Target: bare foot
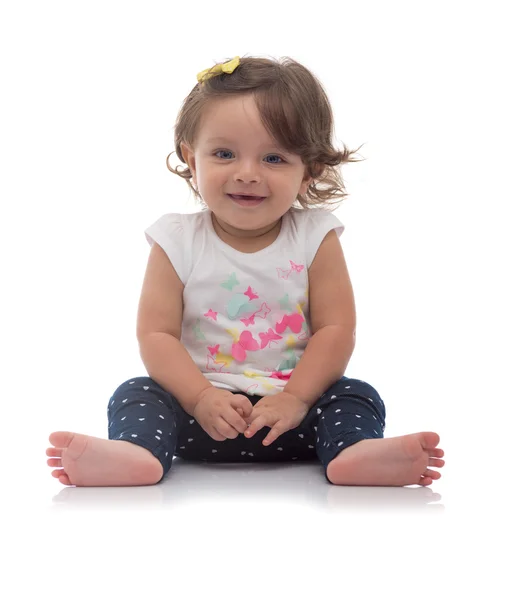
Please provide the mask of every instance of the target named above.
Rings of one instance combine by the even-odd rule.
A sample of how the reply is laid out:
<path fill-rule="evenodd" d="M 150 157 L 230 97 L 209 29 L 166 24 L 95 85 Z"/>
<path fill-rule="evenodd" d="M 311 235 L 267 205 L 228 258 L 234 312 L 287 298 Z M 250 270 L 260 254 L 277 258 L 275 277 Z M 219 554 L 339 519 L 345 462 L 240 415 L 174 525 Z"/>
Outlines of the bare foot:
<path fill-rule="evenodd" d="M 47 448 L 45 455 L 58 458 L 51 458 L 46 461 L 50 467 L 63 467 L 51 472 L 63 485 L 89 486 L 126 486 L 149 485 L 157 483 L 163 475 L 163 468 L 160 461 L 148 450 L 138 445 L 123 440 L 111 440 L 70 432 L 54 432 L 49 437 L 49 441 L 54 447 Z"/>
<path fill-rule="evenodd" d="M 416 484 L 423 486 L 428 486 L 436 479 L 442 477 L 440 473 L 427 468 L 428 466 L 443 467 L 446 462 L 440 458 L 445 455 L 443 450 L 436 447 L 440 440 L 439 435 L 433 432 L 422 432 L 398 437 L 362 440 L 346 448 L 329 463 L 327 469 L 327 476 L 334 485 L 401 486 Z"/>

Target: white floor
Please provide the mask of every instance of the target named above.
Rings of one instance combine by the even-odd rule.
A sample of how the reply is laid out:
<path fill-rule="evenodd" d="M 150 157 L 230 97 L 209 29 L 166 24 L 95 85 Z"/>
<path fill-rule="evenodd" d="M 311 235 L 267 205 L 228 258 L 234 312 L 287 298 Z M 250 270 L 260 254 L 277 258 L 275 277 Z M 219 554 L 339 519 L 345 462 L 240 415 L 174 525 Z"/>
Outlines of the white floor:
<path fill-rule="evenodd" d="M 269 464 L 211 463 L 203 464 L 174 458 L 172 468 L 161 483 L 153 486 L 114 488 L 81 488 L 61 486 L 51 499 L 51 511 L 70 509 L 86 510 L 90 508 L 107 509 L 177 509 L 181 506 L 205 504 L 209 502 L 239 503 L 243 502 L 276 503 L 307 508 L 331 515 L 344 511 L 368 513 L 371 509 L 385 513 L 443 514 L 445 509 L 441 493 L 436 492 L 437 484 L 427 487 L 412 486 L 400 488 L 374 487 L 332 486 L 325 480 L 323 466 L 319 462 L 294 464 L 285 463 Z"/>
<path fill-rule="evenodd" d="M 354 598 L 382 597 L 395 598 L 445 598 L 467 592 L 498 599 L 501 562 L 499 529 L 502 525 L 499 499 L 492 480 L 464 479 L 460 470 L 466 467 L 457 456 L 444 477 L 430 486 L 397 488 L 332 486 L 326 482 L 320 463 L 279 464 L 198 464 L 175 458 L 172 469 L 161 484 L 145 487 L 113 488 L 88 488 L 64 487 L 39 465 L 44 459 L 39 455 L 33 480 L 14 468 L 8 493 L 4 493 L 12 506 L 7 510 L 3 541 L 9 567 L 0 585 L 9 590 L 14 585 L 19 597 L 49 589 L 71 598 L 107 597 L 136 598 L 178 597 L 261 598 L 305 598 L 323 594 L 335 597 L 343 593 Z M 469 460 L 469 473 L 476 466 Z"/>

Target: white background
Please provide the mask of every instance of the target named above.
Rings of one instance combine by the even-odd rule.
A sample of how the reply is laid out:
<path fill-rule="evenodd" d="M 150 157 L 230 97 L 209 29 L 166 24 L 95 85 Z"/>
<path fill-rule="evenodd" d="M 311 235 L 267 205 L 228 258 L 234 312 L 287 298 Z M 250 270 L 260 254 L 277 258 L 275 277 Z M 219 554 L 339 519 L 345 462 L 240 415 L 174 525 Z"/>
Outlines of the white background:
<path fill-rule="evenodd" d="M 443 597 L 461 590 L 498 598 L 498 559 L 489 542 L 503 534 L 502 499 L 504 404 L 503 238 L 504 156 L 503 32 L 497 2 L 317 2 L 196 3 L 87 1 L 49 1 L 4 3 L 0 11 L 1 89 L 0 128 L 2 304 L 2 486 L 6 521 L 2 536 L 10 557 L 2 583 L 13 600 L 28 593 L 139 597 L 214 595 L 251 598 L 349 592 L 356 597 Z M 259 469 L 205 472 L 178 465 L 170 481 L 147 488 L 66 488 L 50 475 L 45 453 L 50 432 L 65 429 L 107 438 L 106 403 L 123 380 L 145 374 L 135 338 L 136 313 L 149 247 L 142 232 L 163 213 L 199 211 L 184 181 L 167 170 L 164 158 L 174 149 L 173 128 L 178 110 L 201 70 L 238 55 L 296 58 L 321 79 L 334 109 L 336 138 L 368 160 L 343 167 L 348 198 L 335 213 L 347 227 L 341 239 L 354 288 L 358 316 L 357 345 L 345 375 L 366 380 L 378 390 L 387 405 L 386 438 L 424 430 L 439 432 L 447 463 L 430 488 L 340 488 L 328 485 L 317 466 L 286 465 L 291 487 L 283 489 L 282 469 L 270 474 Z"/>

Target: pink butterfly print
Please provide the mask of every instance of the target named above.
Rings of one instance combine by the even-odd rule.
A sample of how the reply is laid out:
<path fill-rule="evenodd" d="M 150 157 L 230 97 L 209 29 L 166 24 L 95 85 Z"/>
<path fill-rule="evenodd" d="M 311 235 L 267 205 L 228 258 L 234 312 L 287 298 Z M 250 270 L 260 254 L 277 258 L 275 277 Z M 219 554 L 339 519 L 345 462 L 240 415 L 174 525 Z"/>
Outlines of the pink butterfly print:
<path fill-rule="evenodd" d="M 292 373 L 286 374 L 281 373 L 283 372 L 277 371 L 273 371 L 271 375 L 272 378 L 277 378 L 283 380 L 289 380 L 291 376 Z"/>
<path fill-rule="evenodd" d="M 271 329 L 270 327 L 266 333 L 259 333 L 259 336 L 261 340 L 261 349 L 268 345 L 270 347 L 269 342 L 277 340 L 281 340 L 282 338 L 283 337 L 278 335 L 273 331 L 272 327 Z"/>
<path fill-rule="evenodd" d="M 207 358 L 207 370 L 210 371 L 219 372 L 223 372 L 222 369 L 226 366 L 226 362 L 218 362 L 213 359 L 213 357 L 208 355 Z"/>
<path fill-rule="evenodd" d="M 260 297 L 253 291 L 252 290 L 250 285 L 245 293 L 244 291 L 244 294 L 248 296 L 250 300 L 256 299 Z"/>
<path fill-rule="evenodd" d="M 212 310 L 213 309 L 209 309 L 207 313 L 204 314 L 204 316 L 212 318 L 216 321 L 217 319 L 217 312 Z"/>
<path fill-rule="evenodd" d="M 266 316 L 271 310 L 264 301 L 259 310 L 254 313 L 256 315 L 260 318 L 266 318 Z"/>
<path fill-rule="evenodd" d="M 216 344 L 215 346 L 208 346 L 207 348 L 211 354 L 213 356 L 218 353 L 220 344 Z"/>
<path fill-rule="evenodd" d="M 296 272 L 300 272 L 302 271 L 304 267 L 303 265 L 299 265 L 290 260 L 291 268 L 291 270 L 296 270 Z"/>
<path fill-rule="evenodd" d="M 292 269 L 288 270 L 286 270 L 276 267 L 277 270 L 279 278 L 281 278 L 287 280 L 289 276 L 292 271 Z"/>
<path fill-rule="evenodd" d="M 254 325 L 255 323 L 254 318 L 256 313 L 254 313 L 249 317 L 240 319 L 244 324 L 244 325 L 248 326 L 252 324 Z"/>
<path fill-rule="evenodd" d="M 308 331 L 303 331 L 301 335 L 299 337 L 298 335 L 298 340 L 305 340 L 309 339 L 309 336 Z"/>
<path fill-rule="evenodd" d="M 294 333 L 299 333 L 301 330 L 302 324 L 304 320 L 303 316 L 298 313 L 293 313 L 290 315 L 284 315 L 283 320 L 275 325 L 275 329 L 277 333 L 283 333 L 288 326 Z"/>
<path fill-rule="evenodd" d="M 267 314 L 272 311 L 271 310 L 264 301 L 262 304 L 260 309 L 254 313 L 249 317 L 240 320 L 247 326 L 255 323 L 254 319 L 256 317 L 265 319 Z"/>
<path fill-rule="evenodd" d="M 239 341 L 237 343 L 233 343 L 232 346 L 231 353 L 233 357 L 237 362 L 241 362 L 245 361 L 246 357 L 246 350 L 251 351 L 256 351 L 260 349 L 258 342 L 254 339 L 250 331 L 243 331 L 240 335 Z"/>

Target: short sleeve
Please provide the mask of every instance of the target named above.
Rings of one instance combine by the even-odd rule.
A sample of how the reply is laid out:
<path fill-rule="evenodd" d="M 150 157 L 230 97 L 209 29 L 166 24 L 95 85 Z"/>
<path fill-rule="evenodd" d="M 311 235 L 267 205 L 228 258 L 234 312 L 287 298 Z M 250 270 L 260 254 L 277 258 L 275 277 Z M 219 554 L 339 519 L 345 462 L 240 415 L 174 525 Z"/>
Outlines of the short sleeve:
<path fill-rule="evenodd" d="M 308 212 L 309 218 L 307 219 L 306 240 L 306 259 L 307 269 L 311 266 L 318 249 L 323 240 L 329 231 L 335 230 L 339 239 L 345 228 L 344 224 L 332 213 L 325 209 L 310 209 Z"/>
<path fill-rule="evenodd" d="M 189 252 L 190 249 L 186 247 L 189 239 L 184 234 L 184 230 L 183 215 L 170 213 L 162 216 L 144 231 L 145 236 L 151 248 L 155 242 L 161 246 L 170 260 L 176 272 L 183 284 L 186 284 L 187 278 L 186 265 L 188 264 Z"/>

